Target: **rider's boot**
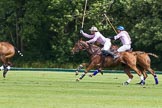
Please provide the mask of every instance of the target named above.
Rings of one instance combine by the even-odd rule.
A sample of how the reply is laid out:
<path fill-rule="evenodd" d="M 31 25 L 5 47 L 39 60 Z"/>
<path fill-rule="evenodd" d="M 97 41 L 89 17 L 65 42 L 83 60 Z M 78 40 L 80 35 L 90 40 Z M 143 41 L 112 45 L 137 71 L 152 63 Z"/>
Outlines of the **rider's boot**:
<path fill-rule="evenodd" d="M 108 55 L 109 54 L 107 50 L 102 50 L 101 63 L 101 67 L 105 66 L 104 65 L 106 55 L 107 57 Z"/>
<path fill-rule="evenodd" d="M 113 58 L 114 60 L 120 56 L 116 53 L 109 51 L 107 51 L 109 55 L 110 54 Z"/>

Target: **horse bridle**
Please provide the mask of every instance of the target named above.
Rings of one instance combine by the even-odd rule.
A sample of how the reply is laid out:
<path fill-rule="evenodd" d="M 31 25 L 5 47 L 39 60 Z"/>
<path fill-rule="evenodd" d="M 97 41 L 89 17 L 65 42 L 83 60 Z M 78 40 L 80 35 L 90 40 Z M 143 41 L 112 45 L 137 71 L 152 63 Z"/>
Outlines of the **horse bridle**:
<path fill-rule="evenodd" d="M 96 54 L 96 52 L 97 54 L 100 49 L 99 47 L 97 50 L 95 50 L 92 48 L 93 44 L 84 43 L 84 41 L 82 42 L 83 41 L 79 41 L 76 43 L 75 52 L 79 52 L 79 50 L 87 50 L 88 51 L 89 50 L 92 55 Z M 86 46 L 86 44 L 87 44 L 87 45 Z"/>
<path fill-rule="evenodd" d="M 78 43 L 79 45 L 78 46 L 79 46 L 79 49 L 86 50 L 86 49 L 89 49 L 87 47 L 83 45 L 83 43 L 79 41 Z M 81 48 L 80 47 L 81 47 Z"/>
<path fill-rule="evenodd" d="M 92 44 L 88 43 L 87 42 L 88 46 L 87 47 L 82 44 L 83 43 L 79 41 L 81 47 L 82 45 L 82 48 L 85 48 L 81 50 L 85 50 L 89 49 L 92 53 L 92 54 L 98 51 L 98 50 L 94 52 L 95 51 L 91 48 Z"/>

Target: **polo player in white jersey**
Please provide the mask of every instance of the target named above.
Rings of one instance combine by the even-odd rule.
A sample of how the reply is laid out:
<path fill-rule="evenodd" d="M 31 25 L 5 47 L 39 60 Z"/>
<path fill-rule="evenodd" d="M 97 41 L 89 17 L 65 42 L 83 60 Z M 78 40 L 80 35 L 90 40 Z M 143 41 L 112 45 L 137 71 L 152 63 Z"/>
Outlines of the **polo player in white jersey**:
<path fill-rule="evenodd" d="M 117 29 L 118 34 L 116 36 L 112 37 L 109 38 L 115 40 L 120 39 L 123 45 L 117 49 L 117 52 L 123 52 L 127 50 L 130 50 L 131 48 L 131 42 L 132 44 L 131 39 L 127 31 L 126 32 L 123 26 L 118 26 Z M 114 58 L 117 58 L 118 56 L 119 55 L 115 55 Z"/>
<path fill-rule="evenodd" d="M 83 30 L 80 30 L 80 32 L 84 37 L 89 38 L 90 38 L 90 40 L 85 42 L 89 43 L 93 43 L 97 42 L 101 44 L 102 46 L 103 44 L 103 48 L 101 50 L 102 54 L 101 59 L 101 64 L 97 64 L 100 65 L 101 65 L 101 68 L 103 66 L 105 59 L 105 57 L 109 54 L 113 56 L 115 54 L 112 54 L 110 50 L 111 44 L 111 40 L 109 38 L 105 38 L 98 30 L 96 27 L 92 26 L 91 29 L 89 29 L 91 33 L 91 34 L 84 33 Z M 95 76 L 98 72 L 101 72 L 101 74 L 104 74 L 100 71 L 102 70 L 96 70 L 94 73 Z"/>
<path fill-rule="evenodd" d="M 91 34 L 84 33 L 83 30 L 80 30 L 80 32 L 84 37 L 89 38 L 90 38 L 90 40 L 85 42 L 89 43 L 93 43 L 97 42 L 101 44 L 102 46 L 103 44 L 103 48 L 101 50 L 103 55 L 105 56 L 109 54 L 109 52 L 111 45 L 111 40 L 109 38 L 105 38 L 98 30 L 96 27 L 92 26 L 91 29 L 89 29 L 91 33 Z"/>

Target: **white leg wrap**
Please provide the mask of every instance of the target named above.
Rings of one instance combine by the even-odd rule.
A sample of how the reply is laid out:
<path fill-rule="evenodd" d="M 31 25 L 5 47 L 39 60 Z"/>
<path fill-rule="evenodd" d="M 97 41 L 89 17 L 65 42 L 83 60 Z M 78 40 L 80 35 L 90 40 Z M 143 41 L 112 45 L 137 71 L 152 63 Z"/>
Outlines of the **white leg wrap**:
<path fill-rule="evenodd" d="M 129 83 L 130 83 L 132 79 L 129 78 L 127 81 Z"/>
<path fill-rule="evenodd" d="M 10 70 L 12 68 L 9 66 L 7 66 L 7 69 Z"/>
<path fill-rule="evenodd" d="M 141 80 L 144 80 L 144 78 L 142 74 L 140 77 Z"/>
<path fill-rule="evenodd" d="M 83 68 L 83 65 L 78 66 L 81 68 Z"/>
<path fill-rule="evenodd" d="M 2 65 L 0 68 L 2 70 L 4 70 L 4 67 Z"/>

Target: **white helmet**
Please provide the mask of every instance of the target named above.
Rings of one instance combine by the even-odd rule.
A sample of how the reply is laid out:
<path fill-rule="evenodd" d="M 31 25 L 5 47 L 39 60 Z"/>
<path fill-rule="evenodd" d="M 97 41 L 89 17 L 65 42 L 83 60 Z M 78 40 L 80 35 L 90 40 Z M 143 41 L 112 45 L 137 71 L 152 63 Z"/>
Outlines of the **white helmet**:
<path fill-rule="evenodd" d="M 98 30 L 96 27 L 92 26 L 91 29 L 88 30 L 92 31 L 97 32 Z"/>

